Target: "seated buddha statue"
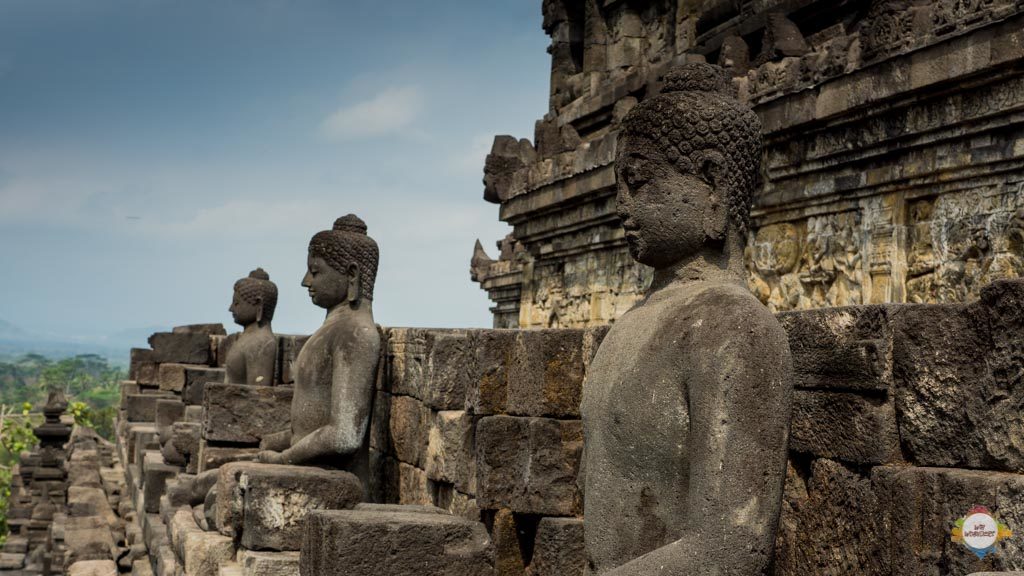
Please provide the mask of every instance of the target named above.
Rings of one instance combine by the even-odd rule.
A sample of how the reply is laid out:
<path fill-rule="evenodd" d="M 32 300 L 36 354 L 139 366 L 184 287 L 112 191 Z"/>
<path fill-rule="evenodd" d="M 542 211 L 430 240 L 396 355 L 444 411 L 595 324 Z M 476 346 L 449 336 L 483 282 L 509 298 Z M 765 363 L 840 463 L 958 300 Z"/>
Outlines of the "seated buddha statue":
<path fill-rule="evenodd" d="M 244 328 L 228 351 L 225 363 L 225 383 L 242 384 L 271 385 L 273 380 L 277 350 L 277 340 L 272 331 L 271 323 L 277 303 L 278 293 L 277 287 L 262 268 L 258 268 L 235 283 L 232 303 L 229 309 L 236 324 Z"/>

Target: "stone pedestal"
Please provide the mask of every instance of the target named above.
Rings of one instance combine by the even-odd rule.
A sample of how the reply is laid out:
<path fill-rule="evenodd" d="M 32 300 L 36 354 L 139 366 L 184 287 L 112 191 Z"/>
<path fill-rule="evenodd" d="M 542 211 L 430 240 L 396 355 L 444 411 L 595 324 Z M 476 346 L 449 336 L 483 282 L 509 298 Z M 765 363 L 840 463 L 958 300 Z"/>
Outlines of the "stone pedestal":
<path fill-rule="evenodd" d="M 480 576 L 493 574 L 493 548 L 483 524 L 444 514 L 372 510 L 318 511 L 309 514 L 300 560 L 300 573 L 304 576 L 370 576 L 382 574 L 393 576 L 418 576 L 424 574 L 440 576 Z"/>
<path fill-rule="evenodd" d="M 306 515 L 313 510 L 336 510 L 352 508 L 364 499 L 364 489 L 355 475 L 344 471 L 333 471 L 310 467 L 248 463 L 231 463 L 220 468 L 217 485 L 216 518 L 217 527 L 222 534 L 236 538 L 247 550 L 298 550 L 302 542 L 302 528 Z"/>

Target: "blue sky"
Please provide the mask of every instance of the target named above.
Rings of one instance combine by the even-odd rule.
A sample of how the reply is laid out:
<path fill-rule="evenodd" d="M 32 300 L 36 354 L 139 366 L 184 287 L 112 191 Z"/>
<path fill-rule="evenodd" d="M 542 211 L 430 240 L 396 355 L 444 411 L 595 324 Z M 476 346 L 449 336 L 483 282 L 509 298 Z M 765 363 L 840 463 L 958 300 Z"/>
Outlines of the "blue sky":
<path fill-rule="evenodd" d="M 35 333 L 90 340 L 144 327 L 213 321 L 228 324 L 232 283 L 258 265 L 266 269 L 281 291 L 274 327 L 278 332 L 309 333 L 323 320 L 300 286 L 309 237 L 349 211 L 364 217 L 383 254 L 374 303 L 377 322 L 393 326 L 489 326 L 487 296 L 469 280 L 469 260 L 476 237 L 489 247 L 510 229 L 497 220 L 497 206 L 482 201 L 482 165 L 494 133 L 532 138 L 533 123 L 546 112 L 549 63 L 539 0 L 346 0 L 342 1 L 200 0 L 3 0 L 0 11 L 0 318 Z"/>

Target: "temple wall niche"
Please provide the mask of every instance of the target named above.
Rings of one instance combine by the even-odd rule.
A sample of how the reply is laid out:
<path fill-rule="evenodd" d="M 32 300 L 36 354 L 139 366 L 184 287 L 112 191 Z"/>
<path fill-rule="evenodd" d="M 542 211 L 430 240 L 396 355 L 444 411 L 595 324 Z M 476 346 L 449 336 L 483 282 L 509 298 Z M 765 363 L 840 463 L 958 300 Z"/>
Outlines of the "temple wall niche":
<path fill-rule="evenodd" d="M 703 1 L 548 1 L 544 2 L 545 27 L 552 36 L 553 71 L 550 108 L 534 134 L 535 156 L 501 180 L 510 183 L 495 196 L 521 250 L 519 262 L 494 261 L 494 275 L 482 268 L 475 278 L 496 303 L 495 326 L 509 327 L 515 305 L 512 285 L 518 282 L 519 327 L 582 327 L 613 322 L 643 290 L 647 280 L 640 266 L 621 259 L 626 247 L 614 213 L 612 164 L 619 121 L 637 101 L 660 90 L 661 77 L 671 66 L 693 59 L 718 63 L 732 72 L 737 93 L 762 119 L 765 137 L 763 185 L 754 202 L 747 258 L 750 288 L 776 311 L 887 302 L 971 302 L 986 281 L 1021 276 L 1021 184 L 1024 180 L 1024 72 L 1024 5 L 1014 0 L 893 0 Z M 569 43 L 574 46 L 580 65 L 570 66 Z"/>

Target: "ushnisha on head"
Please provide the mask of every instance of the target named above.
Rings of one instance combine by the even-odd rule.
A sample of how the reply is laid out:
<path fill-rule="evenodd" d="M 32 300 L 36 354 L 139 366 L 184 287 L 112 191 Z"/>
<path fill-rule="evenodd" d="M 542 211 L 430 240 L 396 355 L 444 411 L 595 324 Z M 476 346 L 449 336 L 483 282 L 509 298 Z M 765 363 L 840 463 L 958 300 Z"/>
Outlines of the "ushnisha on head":
<path fill-rule="evenodd" d="M 262 324 L 271 322 L 275 310 L 278 297 L 277 285 L 270 281 L 269 274 L 261 268 L 251 271 L 248 276 L 237 281 L 234 286 L 234 295 L 232 304 L 229 310 L 237 324 L 244 326 L 254 323 Z"/>
<path fill-rule="evenodd" d="M 618 210 L 634 259 L 659 269 L 712 246 L 728 251 L 736 241 L 741 246 L 747 230 L 751 197 L 759 178 L 762 141 L 760 121 L 753 111 L 735 99 L 728 75 L 720 67 L 702 63 L 690 63 L 668 72 L 662 92 L 644 100 L 629 112 L 622 122 L 616 161 L 618 181 Z"/>
<path fill-rule="evenodd" d="M 308 269 L 301 285 L 308 288 L 313 303 L 329 310 L 344 302 L 348 302 L 350 306 L 356 307 L 363 301 L 371 302 L 379 258 L 379 250 L 375 241 L 367 235 L 367 225 L 353 213 L 336 219 L 332 230 L 317 232 L 309 242 Z"/>

